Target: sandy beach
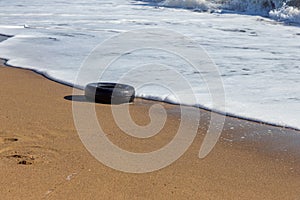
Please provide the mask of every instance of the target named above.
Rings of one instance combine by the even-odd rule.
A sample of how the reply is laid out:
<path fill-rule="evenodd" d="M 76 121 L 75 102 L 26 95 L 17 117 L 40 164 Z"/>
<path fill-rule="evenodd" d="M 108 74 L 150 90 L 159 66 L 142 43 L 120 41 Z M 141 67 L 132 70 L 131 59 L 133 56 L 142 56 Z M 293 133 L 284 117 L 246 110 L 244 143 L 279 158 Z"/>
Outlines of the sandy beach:
<path fill-rule="evenodd" d="M 196 109 L 203 115 L 196 139 L 186 153 L 179 159 L 171 165 L 158 171 L 142 174 L 133 174 L 117 171 L 102 164 L 89 154 L 79 138 L 73 122 L 72 109 L 72 88 L 47 79 L 31 71 L 8 67 L 1 64 L 0 71 L 1 87 L 0 114 L 0 193 L 1 199 L 295 199 L 300 198 L 299 132 L 292 130 L 255 123 L 228 117 L 220 139 L 211 153 L 204 159 L 198 159 L 198 153 L 206 130 L 210 112 Z M 164 145 L 172 139 L 178 125 L 178 106 L 162 103 L 168 114 L 167 123 L 159 134 L 149 139 L 136 139 L 124 134 L 114 122 L 111 112 L 111 105 L 96 104 L 96 108 L 99 121 L 111 140 L 123 148 L 131 151 L 140 152 L 152 151 Z M 155 102 L 138 99 L 130 107 L 131 114 L 136 123 L 142 125 L 149 123 L 148 110 Z M 83 101 L 79 103 L 90 103 Z"/>

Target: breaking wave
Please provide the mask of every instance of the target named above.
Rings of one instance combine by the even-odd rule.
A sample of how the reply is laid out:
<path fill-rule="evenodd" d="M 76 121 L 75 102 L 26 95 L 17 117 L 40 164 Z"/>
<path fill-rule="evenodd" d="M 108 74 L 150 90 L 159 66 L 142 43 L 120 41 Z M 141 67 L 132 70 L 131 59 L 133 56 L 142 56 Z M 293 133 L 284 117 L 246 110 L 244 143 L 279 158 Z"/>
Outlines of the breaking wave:
<path fill-rule="evenodd" d="M 205 12 L 222 12 L 231 11 L 240 12 L 253 15 L 258 15 L 271 18 L 280 21 L 290 22 L 300 24 L 300 0 L 209 0 L 148 0 L 143 0 L 141 1 L 152 3 L 158 6 L 189 9 Z"/>

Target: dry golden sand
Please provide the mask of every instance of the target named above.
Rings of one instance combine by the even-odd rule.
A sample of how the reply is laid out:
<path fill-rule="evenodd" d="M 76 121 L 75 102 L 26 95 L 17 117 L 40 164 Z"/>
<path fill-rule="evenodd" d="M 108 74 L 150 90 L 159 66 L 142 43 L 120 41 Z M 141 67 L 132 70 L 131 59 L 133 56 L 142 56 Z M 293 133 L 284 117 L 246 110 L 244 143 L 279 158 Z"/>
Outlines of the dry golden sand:
<path fill-rule="evenodd" d="M 0 199 L 295 199 L 300 198 L 300 170 L 298 151 L 299 132 L 231 118 L 227 118 L 225 128 L 219 141 L 211 153 L 204 160 L 197 157 L 209 118 L 209 112 L 198 110 L 202 114 L 201 123 L 196 139 L 186 153 L 173 164 L 161 170 L 145 174 L 132 174 L 120 172 L 104 166 L 90 155 L 81 142 L 74 126 L 72 111 L 72 103 L 67 96 L 72 94 L 72 88 L 51 81 L 30 71 L 1 66 L 0 71 L 1 86 L 0 91 L 0 186 Z M 160 103 L 167 108 L 168 118 L 165 128 L 156 136 L 150 139 L 135 139 L 124 134 L 113 121 L 109 105 L 98 104 L 96 108 L 100 123 L 110 139 L 123 148 L 138 152 L 145 152 L 154 150 L 161 147 L 173 138 L 179 122 L 177 106 Z M 155 102 L 142 100 L 138 100 L 129 107 L 134 120 L 141 125 L 149 123 L 148 109 Z"/>

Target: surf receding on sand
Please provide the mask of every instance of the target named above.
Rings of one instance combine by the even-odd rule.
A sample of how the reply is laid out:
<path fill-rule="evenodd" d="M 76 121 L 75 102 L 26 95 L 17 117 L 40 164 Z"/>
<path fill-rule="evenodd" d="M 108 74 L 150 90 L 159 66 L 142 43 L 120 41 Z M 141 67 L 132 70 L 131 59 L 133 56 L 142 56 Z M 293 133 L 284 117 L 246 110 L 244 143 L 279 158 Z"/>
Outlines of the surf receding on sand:
<path fill-rule="evenodd" d="M 179 104 L 179 103 L 204 108 L 230 114 L 236 116 L 300 129 L 299 112 L 300 95 L 299 78 L 300 49 L 298 43 L 300 35 L 300 30 L 298 26 L 287 26 L 283 23 L 262 16 L 264 12 L 269 17 L 277 17 L 288 22 L 291 18 L 289 12 L 294 12 L 296 17 L 298 6 L 297 1 L 239 1 L 235 0 L 221 1 L 197 1 L 193 0 L 179 1 L 143 1 L 105 0 L 101 1 L 92 0 L 87 3 L 83 0 L 53 2 L 49 0 L 42 1 L 34 0 L 25 3 L 3 0 L 0 4 L 0 33 L 15 36 L 0 43 L 0 57 L 7 59 L 7 64 L 33 70 L 59 82 L 71 85 L 75 83 L 76 75 L 83 61 L 96 46 L 115 35 L 132 30 L 150 28 L 160 28 L 173 30 L 190 38 L 204 48 L 218 67 L 224 85 L 226 97 L 226 108 L 220 110 L 211 103 L 210 96 L 204 81 L 199 78 L 199 74 L 181 59 L 162 51 L 141 50 L 125 54 L 112 64 L 104 77 L 104 81 L 117 81 L 120 75 L 125 71 L 131 70 L 137 67 L 144 66 L 143 70 L 134 71 L 130 84 L 141 83 L 148 77 L 156 78 L 154 82 L 137 89 L 137 97 Z M 192 105 L 186 97 L 186 102 L 180 102 L 168 91 L 158 85 L 166 80 L 170 80 L 174 87 L 180 88 L 180 84 L 174 77 L 168 76 L 167 69 L 176 69 L 190 82 L 197 96 L 197 103 Z M 145 66 L 153 63 L 166 65 L 165 71 Z M 178 91 L 181 95 L 186 96 L 186 91 Z M 291 6 L 294 10 L 286 11 L 279 9 L 289 9 Z M 187 50 L 197 47 L 187 45 Z M 176 9 L 179 7 L 193 10 Z M 191 12 L 195 10 L 204 12 Z M 250 13 L 259 13 L 255 15 Z"/>

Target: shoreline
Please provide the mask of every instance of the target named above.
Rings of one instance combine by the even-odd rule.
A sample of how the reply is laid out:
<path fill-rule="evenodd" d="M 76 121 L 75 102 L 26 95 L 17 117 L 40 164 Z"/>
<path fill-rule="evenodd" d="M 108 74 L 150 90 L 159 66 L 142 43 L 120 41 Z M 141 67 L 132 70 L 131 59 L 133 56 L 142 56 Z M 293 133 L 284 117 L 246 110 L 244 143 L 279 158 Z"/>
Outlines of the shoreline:
<path fill-rule="evenodd" d="M 50 80 L 30 70 L 0 66 L 0 77 L 3 83 L 1 90 L 2 97 L 0 101 L 0 120 L 2 124 L 0 130 L 0 165 L 2 169 L 0 173 L 1 179 L 1 195 L 7 199 L 35 199 L 39 198 L 60 199 L 72 198 L 77 199 L 87 198 L 94 199 L 103 198 L 130 199 L 162 199 L 202 198 L 227 199 L 237 198 L 242 199 L 256 198 L 275 199 L 289 199 L 299 197 L 300 193 L 300 160 L 299 149 L 300 135 L 298 131 L 270 126 L 231 117 L 227 117 L 221 137 L 212 152 L 204 159 L 199 159 L 197 155 L 207 129 L 210 113 L 206 111 L 195 108 L 201 115 L 200 124 L 196 138 L 186 153 L 171 165 L 158 171 L 145 174 L 130 174 L 117 171 L 109 168 L 99 162 L 88 153 L 79 138 L 73 123 L 72 108 L 72 101 L 66 100 L 66 96 L 72 95 L 72 88 Z M 134 121 L 142 126 L 149 123 L 148 109 L 157 102 L 164 107 L 168 114 L 166 125 L 159 134 L 147 140 L 133 138 L 123 133 L 113 121 L 109 105 L 96 105 L 97 115 L 104 130 L 110 133 L 108 137 L 122 148 L 135 152 L 153 151 L 163 146 L 172 139 L 178 125 L 179 110 L 177 105 L 138 99 L 129 107 Z"/>
<path fill-rule="evenodd" d="M 288 129 L 294 131 L 298 131 L 300 134 L 300 128 L 295 127 L 291 125 L 284 124 L 278 124 L 271 122 L 254 118 L 241 116 L 233 113 L 228 113 L 208 108 L 204 106 L 193 106 L 187 105 L 187 106 L 192 107 L 214 113 L 222 115 L 222 116 L 234 118 L 241 120 L 245 120 L 247 121 L 265 125 L 270 126 L 275 126 L 273 127 Z M 0 57 L 0 63 L 1 63 L 6 66 L 14 68 L 28 70 L 40 75 L 47 79 L 66 86 L 82 90 L 83 89 L 81 86 L 77 86 L 73 84 L 59 80 L 50 76 L 48 76 L 36 70 L 32 69 L 24 68 L 21 66 L 16 66 L 8 64 L 9 59 L 3 58 Z M 137 97 L 138 99 L 142 99 L 151 101 L 155 101 L 169 104 L 174 105 L 178 105 L 180 104 L 175 104 L 168 102 L 151 99 Z M 0 42 L 1 42 L 14 36 L 2 34 L 0 34 Z M 186 106 L 186 105 L 183 104 L 183 106 Z"/>
<path fill-rule="evenodd" d="M 225 117 L 235 118 L 235 119 L 248 121 L 264 125 L 271 126 L 278 128 L 282 128 L 294 131 L 298 131 L 300 134 L 300 129 L 292 126 L 286 125 L 281 125 L 274 123 L 256 119 L 252 118 L 245 117 L 230 113 L 226 113 L 221 111 L 214 110 L 203 106 L 197 106 L 199 107 L 186 105 L 183 104 L 182 106 L 186 106 L 191 107 L 209 112 L 221 115 Z M 0 57 L 0 64 L 10 67 L 18 69 L 28 70 L 40 75 L 49 80 L 63 85 L 81 90 L 83 89 L 80 87 L 75 86 L 75 85 L 60 81 L 53 78 L 47 76 L 42 73 L 39 73 L 38 71 L 30 69 L 19 67 L 7 64 L 7 62 L 10 60 L 3 58 Z M 178 104 L 167 102 L 151 99 L 136 97 L 136 99 L 142 99 L 148 101 L 152 101 L 169 104 L 172 105 L 180 106 L 180 104 Z M 0 38 L 0 42 L 3 41 Z"/>

